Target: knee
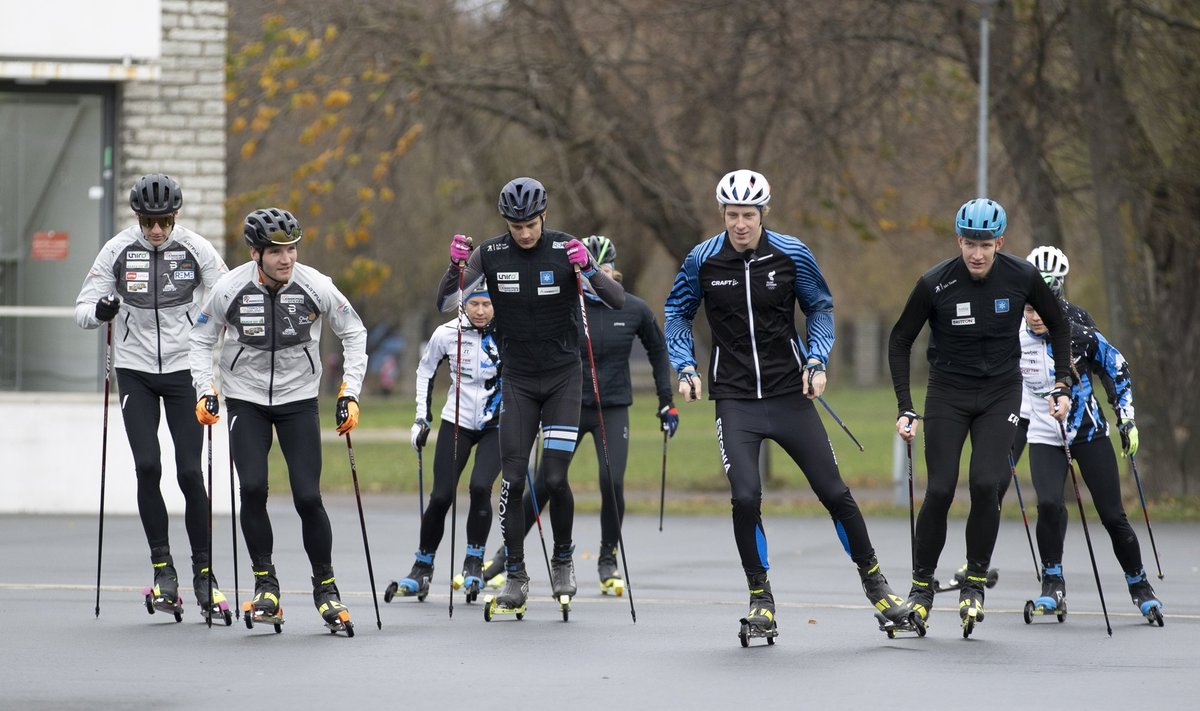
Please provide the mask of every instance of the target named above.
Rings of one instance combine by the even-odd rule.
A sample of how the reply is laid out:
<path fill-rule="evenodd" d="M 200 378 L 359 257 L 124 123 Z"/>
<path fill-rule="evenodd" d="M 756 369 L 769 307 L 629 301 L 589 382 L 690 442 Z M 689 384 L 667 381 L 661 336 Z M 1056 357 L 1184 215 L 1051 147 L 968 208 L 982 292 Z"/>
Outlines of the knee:
<path fill-rule="evenodd" d="M 243 479 L 240 489 L 240 497 L 243 508 L 249 508 L 256 509 L 265 508 L 268 494 L 268 487 L 265 481 L 260 484 L 248 483 Z"/>
<path fill-rule="evenodd" d="M 490 502 L 491 494 L 492 490 L 491 486 L 471 484 L 468 489 L 470 498 L 473 503 L 484 502 Z"/>
<path fill-rule="evenodd" d="M 547 455 L 543 472 L 546 489 L 552 492 L 559 491 L 568 487 L 567 467 L 565 462 L 559 462 L 553 460 Z"/>
<path fill-rule="evenodd" d="M 987 505 L 997 505 L 999 498 L 999 486 L 994 482 L 972 484 L 969 488 L 972 504 Z"/>
<path fill-rule="evenodd" d="M 294 505 L 298 514 L 303 518 L 322 511 L 323 507 L 322 497 L 319 490 L 311 492 L 295 492 L 293 496 Z"/>
<path fill-rule="evenodd" d="M 159 460 L 143 456 L 135 457 L 134 466 L 139 483 L 149 483 L 156 484 L 160 481 L 162 472 L 161 464 Z"/>
<path fill-rule="evenodd" d="M 731 498 L 732 509 L 735 517 L 745 513 L 757 513 L 760 509 L 762 500 L 761 491 L 740 491 L 735 493 Z"/>
<path fill-rule="evenodd" d="M 1062 503 L 1050 501 L 1051 502 L 1039 502 L 1037 508 L 1039 520 L 1044 519 L 1048 521 L 1057 521 L 1062 514 L 1065 508 Z"/>

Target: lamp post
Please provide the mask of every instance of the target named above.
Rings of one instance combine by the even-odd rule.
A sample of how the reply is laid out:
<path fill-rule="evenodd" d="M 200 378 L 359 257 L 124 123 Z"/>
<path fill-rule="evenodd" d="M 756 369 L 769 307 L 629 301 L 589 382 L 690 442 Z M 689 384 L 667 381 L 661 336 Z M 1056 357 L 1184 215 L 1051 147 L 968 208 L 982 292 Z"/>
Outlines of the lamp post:
<path fill-rule="evenodd" d="M 998 0 L 974 0 L 980 7 L 980 46 L 978 132 L 977 181 L 977 197 L 988 197 L 988 181 L 987 177 L 988 157 L 988 113 L 990 52 L 989 52 L 990 36 L 989 22 L 991 8 Z"/>

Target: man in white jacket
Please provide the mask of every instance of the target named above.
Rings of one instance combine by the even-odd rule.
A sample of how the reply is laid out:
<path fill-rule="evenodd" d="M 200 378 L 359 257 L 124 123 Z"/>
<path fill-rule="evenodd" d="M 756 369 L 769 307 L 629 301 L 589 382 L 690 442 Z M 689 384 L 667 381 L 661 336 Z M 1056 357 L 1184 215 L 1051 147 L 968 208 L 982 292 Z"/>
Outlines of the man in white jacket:
<path fill-rule="evenodd" d="M 114 359 L 122 415 L 135 466 L 139 513 L 150 550 L 155 579 L 148 598 L 154 608 L 179 614 L 183 606 L 169 543 L 167 510 L 161 492 L 161 451 L 158 435 L 161 410 L 165 411 L 175 450 L 176 478 L 185 498 L 185 524 L 192 552 L 195 595 L 205 617 L 227 611 L 227 604 L 214 579 L 209 600 L 208 500 L 201 467 L 202 429 L 192 417 L 193 399 L 187 360 L 188 336 L 205 294 L 228 269 L 209 241 L 175 222 L 183 201 L 179 183 L 165 174 L 151 174 L 140 177 L 130 192 L 130 205 L 139 222 L 120 232 L 104 245 L 86 276 L 75 306 L 76 321 L 84 329 L 95 329 L 106 322 L 113 331 Z"/>
<path fill-rule="evenodd" d="M 313 573 L 314 602 L 330 630 L 352 632 L 348 610 L 341 603 L 332 568 L 332 530 L 320 494 L 321 454 L 318 396 L 322 369 L 319 343 L 324 318 L 343 345 L 344 380 L 339 391 L 335 417 L 338 434 L 349 433 L 359 422 L 358 398 L 366 369 L 366 330 L 352 306 L 328 276 L 297 262 L 297 244 L 303 237 L 298 220 L 287 210 L 269 208 L 254 211 L 244 220 L 244 235 L 252 259 L 219 279 L 191 334 L 190 363 L 196 395 L 195 416 L 205 426 L 218 421 L 219 399 L 212 368 L 212 353 L 222 332 L 226 335 L 219 357 L 220 380 L 231 418 L 231 447 L 240 478 L 243 531 L 255 576 L 255 597 L 244 605 L 247 622 L 281 623 L 279 582 L 272 562 L 273 534 L 267 510 L 268 462 L 273 427 L 287 464 L 294 505 L 301 518 L 304 545 Z"/>

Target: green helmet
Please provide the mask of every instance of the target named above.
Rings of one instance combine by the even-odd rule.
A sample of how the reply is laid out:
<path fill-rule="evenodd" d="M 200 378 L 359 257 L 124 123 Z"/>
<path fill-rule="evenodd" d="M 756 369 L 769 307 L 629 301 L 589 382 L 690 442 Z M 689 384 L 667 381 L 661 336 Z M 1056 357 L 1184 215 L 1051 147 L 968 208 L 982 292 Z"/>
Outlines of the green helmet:
<path fill-rule="evenodd" d="M 616 255 L 616 248 L 614 243 L 608 238 L 602 235 L 592 235 L 583 240 L 585 246 L 591 254 L 594 260 L 597 265 L 614 264 Z"/>

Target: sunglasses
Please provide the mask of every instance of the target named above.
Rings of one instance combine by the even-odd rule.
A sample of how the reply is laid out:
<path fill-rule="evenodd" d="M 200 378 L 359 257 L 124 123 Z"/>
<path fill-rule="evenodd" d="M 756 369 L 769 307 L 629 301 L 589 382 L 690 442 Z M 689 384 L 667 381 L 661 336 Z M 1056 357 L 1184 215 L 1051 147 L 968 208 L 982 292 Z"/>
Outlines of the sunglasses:
<path fill-rule="evenodd" d="M 164 230 L 169 230 L 173 228 L 175 224 L 175 219 L 174 215 L 156 216 L 139 215 L 138 220 L 141 227 L 145 229 L 152 229 L 155 225 L 159 225 Z"/>

